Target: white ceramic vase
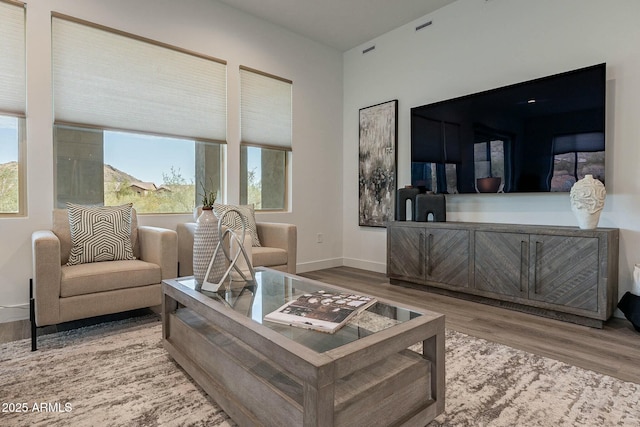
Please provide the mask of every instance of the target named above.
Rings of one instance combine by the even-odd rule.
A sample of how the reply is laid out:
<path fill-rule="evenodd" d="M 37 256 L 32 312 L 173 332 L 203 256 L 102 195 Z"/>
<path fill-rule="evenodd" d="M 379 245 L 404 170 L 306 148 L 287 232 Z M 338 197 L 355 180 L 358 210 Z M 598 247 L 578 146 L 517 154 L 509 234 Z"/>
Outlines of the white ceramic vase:
<path fill-rule="evenodd" d="M 572 187 L 570 193 L 571 208 L 577 218 L 578 224 L 581 229 L 596 229 L 606 196 L 605 186 L 598 180 L 588 173 L 584 178 L 576 182 Z"/>
<path fill-rule="evenodd" d="M 218 221 L 211 208 L 203 208 L 201 213 L 196 222 L 197 223 L 194 235 L 193 258 L 193 274 L 199 289 L 203 284 L 208 267 L 220 238 L 218 231 Z M 222 262 L 222 268 L 224 271 L 224 257 L 217 256 L 216 263 Z M 219 251 L 218 255 L 222 255 L 222 251 Z"/>

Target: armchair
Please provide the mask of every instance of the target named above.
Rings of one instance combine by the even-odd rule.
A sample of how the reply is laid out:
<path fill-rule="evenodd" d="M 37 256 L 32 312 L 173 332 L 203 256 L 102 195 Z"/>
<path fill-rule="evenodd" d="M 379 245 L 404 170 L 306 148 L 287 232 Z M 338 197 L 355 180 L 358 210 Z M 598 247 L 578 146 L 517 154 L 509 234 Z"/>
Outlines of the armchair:
<path fill-rule="evenodd" d="M 254 267 L 263 266 L 295 274 L 296 270 L 297 240 L 297 227 L 292 224 L 263 222 L 256 222 L 258 236 L 262 246 L 255 246 L 251 248 L 251 259 Z M 196 225 L 195 221 L 177 225 L 179 276 L 188 276 L 193 274 L 193 245 Z"/>
<path fill-rule="evenodd" d="M 134 260 L 105 261 L 66 266 L 71 249 L 71 236 L 67 209 L 54 209 L 52 230 L 35 231 L 32 235 L 32 249 L 33 277 L 31 281 L 31 294 L 30 307 L 32 351 L 36 350 L 37 328 L 80 319 L 141 308 L 161 305 L 161 283 L 163 279 L 177 277 L 177 233 L 172 230 L 146 226 L 138 226 L 135 210 L 132 211 L 131 226 Z"/>

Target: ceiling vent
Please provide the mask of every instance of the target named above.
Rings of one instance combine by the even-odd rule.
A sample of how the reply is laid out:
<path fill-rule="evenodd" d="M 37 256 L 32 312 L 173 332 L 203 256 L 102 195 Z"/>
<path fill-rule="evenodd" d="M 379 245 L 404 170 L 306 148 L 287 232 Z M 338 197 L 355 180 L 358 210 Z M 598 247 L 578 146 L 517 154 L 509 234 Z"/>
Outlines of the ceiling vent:
<path fill-rule="evenodd" d="M 365 54 L 375 49 L 375 45 L 371 46 L 367 48 L 362 51 L 362 54 Z"/>
<path fill-rule="evenodd" d="M 415 31 L 419 31 L 431 25 L 432 25 L 432 21 L 428 21 L 420 25 L 415 28 Z"/>

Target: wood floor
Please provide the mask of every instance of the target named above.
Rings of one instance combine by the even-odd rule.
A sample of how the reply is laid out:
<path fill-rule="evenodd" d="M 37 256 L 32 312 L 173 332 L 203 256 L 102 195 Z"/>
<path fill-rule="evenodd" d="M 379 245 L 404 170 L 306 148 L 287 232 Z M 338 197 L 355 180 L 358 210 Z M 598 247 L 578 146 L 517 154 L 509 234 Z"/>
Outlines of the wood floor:
<path fill-rule="evenodd" d="M 603 329 L 596 329 L 487 305 L 426 292 L 416 289 L 390 285 L 385 275 L 347 267 L 340 267 L 301 274 L 306 277 L 352 289 L 356 291 L 445 314 L 447 328 L 467 334 L 554 359 L 635 383 L 640 383 L 640 336 L 626 320 L 614 318 L 607 322 Z M 0 324 L 0 343 L 30 337 L 28 320 Z"/>
<path fill-rule="evenodd" d="M 447 328 L 476 337 L 499 343 L 615 377 L 627 381 L 640 383 L 640 333 L 636 332 L 627 320 L 614 318 L 606 322 L 604 329 L 596 329 L 478 303 L 431 293 L 416 289 L 391 285 L 385 275 L 347 267 L 334 268 L 301 274 L 302 276 L 384 298 L 445 314 Z"/>

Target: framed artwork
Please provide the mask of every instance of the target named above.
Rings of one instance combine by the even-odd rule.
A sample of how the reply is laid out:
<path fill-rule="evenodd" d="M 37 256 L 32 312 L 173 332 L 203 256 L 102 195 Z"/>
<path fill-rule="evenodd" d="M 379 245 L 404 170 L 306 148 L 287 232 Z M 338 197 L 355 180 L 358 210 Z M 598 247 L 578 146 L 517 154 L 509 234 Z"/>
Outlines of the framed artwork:
<path fill-rule="evenodd" d="M 396 174 L 397 154 L 396 148 L 397 140 L 397 122 L 398 100 L 394 100 L 360 109 L 359 114 L 359 226 L 384 227 L 386 221 L 394 220 L 396 182 Z"/>

